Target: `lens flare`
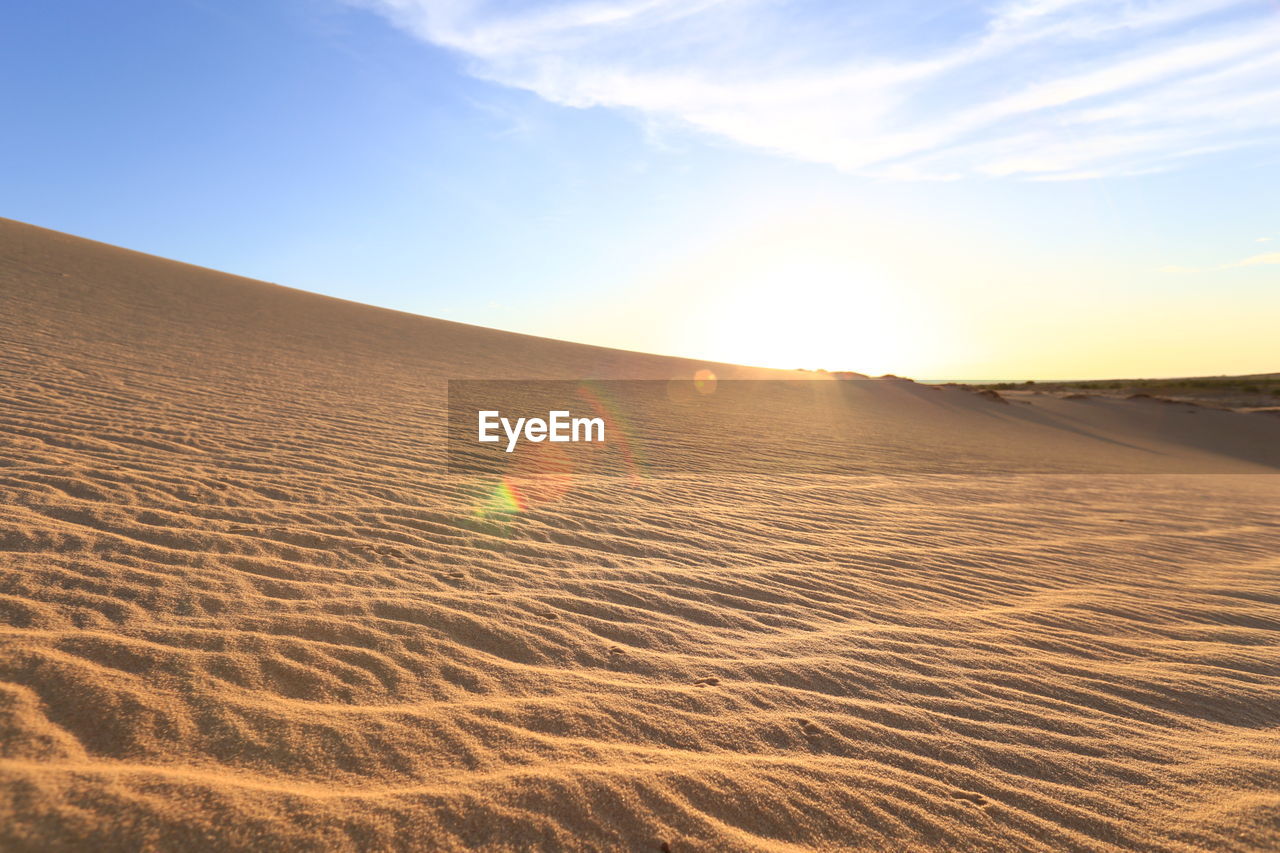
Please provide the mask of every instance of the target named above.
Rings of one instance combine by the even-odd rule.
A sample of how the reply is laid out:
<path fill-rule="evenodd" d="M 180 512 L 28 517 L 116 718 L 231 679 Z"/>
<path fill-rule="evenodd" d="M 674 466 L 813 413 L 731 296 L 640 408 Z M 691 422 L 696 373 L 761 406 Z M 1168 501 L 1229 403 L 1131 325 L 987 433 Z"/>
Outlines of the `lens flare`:
<path fill-rule="evenodd" d="M 526 508 L 518 487 L 514 487 L 507 479 L 503 478 L 485 492 L 479 504 L 473 511 L 473 516 L 482 520 L 506 520 L 517 515 Z"/>
<path fill-rule="evenodd" d="M 608 397 L 607 393 L 598 384 L 587 381 L 580 384 L 577 390 L 577 397 L 590 406 L 594 414 L 605 421 L 605 433 L 607 437 L 604 447 L 616 451 L 616 457 L 623 467 L 621 472 L 614 471 L 610 473 L 622 473 L 632 480 L 636 479 L 643 468 L 643 454 L 641 446 L 635 439 L 635 432 L 619 405 Z"/>
<path fill-rule="evenodd" d="M 636 482 L 643 467 L 641 454 L 632 429 L 620 406 L 599 386 L 590 382 L 582 382 L 574 395 L 591 410 L 592 414 L 604 420 L 606 441 L 599 445 L 579 445 L 572 453 L 560 445 L 540 444 L 525 447 L 502 477 L 483 485 L 470 515 L 481 521 L 507 525 L 533 509 L 554 504 L 570 493 L 586 470 L 623 477 L 623 482 Z M 596 468 L 575 463 L 575 454 L 579 454 L 598 463 Z"/>

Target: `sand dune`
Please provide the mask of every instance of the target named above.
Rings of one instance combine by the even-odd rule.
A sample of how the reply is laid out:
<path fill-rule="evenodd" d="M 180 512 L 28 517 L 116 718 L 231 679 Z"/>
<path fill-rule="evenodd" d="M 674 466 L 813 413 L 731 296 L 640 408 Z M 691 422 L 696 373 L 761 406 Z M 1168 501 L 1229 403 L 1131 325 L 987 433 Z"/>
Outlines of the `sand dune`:
<path fill-rule="evenodd" d="M 542 340 L 355 305 L 0 221 L 0 850 L 414 850 L 459 848 L 577 850 L 1031 849 L 1259 850 L 1280 847 L 1280 486 L 1273 472 L 1280 419 L 1226 412 L 1190 414 L 1145 401 L 1047 400 L 1019 409 L 960 391 L 881 386 L 878 406 L 899 416 L 933 399 L 950 401 L 914 428 L 946 435 L 965 418 L 998 418 L 1011 443 L 1051 453 L 1071 427 L 1076 459 L 1123 442 L 1175 461 L 1144 474 L 821 477 L 720 472 L 651 478 L 581 477 L 554 499 L 506 505 L 490 480 L 446 475 L 441 460 L 447 378 L 687 378 L 706 364 Z M 1188 460 L 1222 465 L 1219 475 L 1171 473 Z M 785 375 L 711 364 L 723 379 Z"/>

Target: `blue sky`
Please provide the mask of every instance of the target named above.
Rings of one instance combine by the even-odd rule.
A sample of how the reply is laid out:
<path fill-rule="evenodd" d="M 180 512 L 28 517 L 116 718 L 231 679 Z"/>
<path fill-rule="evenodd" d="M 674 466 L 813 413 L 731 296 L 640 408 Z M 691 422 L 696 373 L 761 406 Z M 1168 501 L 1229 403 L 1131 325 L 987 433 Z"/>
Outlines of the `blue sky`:
<path fill-rule="evenodd" d="M 461 0 L 177 0 L 170 2 L 47 0 L 6 9 L 0 33 L 0 82 L 8 131 L 0 137 L 0 214 L 120 245 L 337 296 L 440 317 L 580 341 L 721 360 L 944 377 L 1040 377 L 1254 372 L 1280 369 L 1280 193 L 1280 2 L 1028 0 L 832 3 L 749 0 L 618 0 L 532 3 Z"/>

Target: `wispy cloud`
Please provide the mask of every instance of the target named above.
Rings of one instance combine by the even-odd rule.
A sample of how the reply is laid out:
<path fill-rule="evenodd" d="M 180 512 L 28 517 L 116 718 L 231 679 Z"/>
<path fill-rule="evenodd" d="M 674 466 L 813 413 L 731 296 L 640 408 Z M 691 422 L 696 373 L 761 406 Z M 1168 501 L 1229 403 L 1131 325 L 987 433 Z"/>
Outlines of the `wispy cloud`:
<path fill-rule="evenodd" d="M 977 175 L 1063 180 L 1167 170 L 1203 154 L 1280 141 L 1280 13 L 1274 0 L 1005 0 L 994 5 L 970 0 L 873 0 L 863 3 L 745 0 L 572 0 L 531 4 L 502 0 L 347 0 L 382 13 L 419 38 L 463 55 L 472 74 L 571 107 L 607 107 L 637 112 L 647 121 L 670 121 L 745 145 L 861 173 L 904 178 L 948 178 Z"/>
<path fill-rule="evenodd" d="M 1255 255 L 1228 265 L 1228 267 L 1246 267 L 1264 265 L 1271 265 L 1280 264 L 1280 252 Z"/>
<path fill-rule="evenodd" d="M 1166 265 L 1161 267 L 1162 272 L 1177 274 L 1190 274 L 1259 266 L 1270 265 L 1280 265 L 1280 252 L 1273 252 L 1250 256 L 1240 260 L 1209 267 L 1192 267 L 1180 265 Z"/>

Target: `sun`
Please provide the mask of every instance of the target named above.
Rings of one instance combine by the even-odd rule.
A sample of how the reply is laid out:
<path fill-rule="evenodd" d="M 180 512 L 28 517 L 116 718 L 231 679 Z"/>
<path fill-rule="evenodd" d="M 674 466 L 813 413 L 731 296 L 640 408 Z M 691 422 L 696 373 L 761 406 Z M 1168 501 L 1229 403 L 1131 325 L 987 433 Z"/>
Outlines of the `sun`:
<path fill-rule="evenodd" d="M 893 362 L 894 355 L 904 347 L 894 302 L 882 285 L 864 272 L 829 258 L 801 256 L 775 258 L 731 279 L 720 288 L 712 322 L 708 324 L 707 346 L 736 362 L 766 366 L 869 370 Z"/>
<path fill-rule="evenodd" d="M 579 340 L 574 329 L 591 328 L 590 343 L 691 358 L 782 369 L 851 370 L 871 374 L 913 375 L 920 371 L 934 371 L 955 356 L 956 334 L 920 282 L 889 271 L 880 260 L 873 233 L 834 216 L 808 215 L 776 218 L 737 230 L 654 267 L 637 271 L 623 299 L 607 300 L 561 316 L 539 333 Z"/>
<path fill-rule="evenodd" d="M 699 285 L 688 290 L 691 310 L 686 311 L 672 352 L 687 352 L 722 361 L 766 367 L 847 370 L 871 373 L 904 372 L 934 355 L 928 329 L 932 324 L 913 303 L 911 291 L 878 268 L 839 230 L 800 223 L 736 240 L 700 257 L 682 277 Z"/>

